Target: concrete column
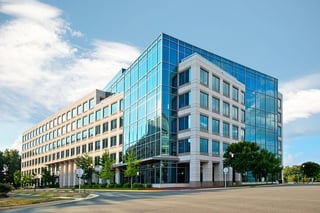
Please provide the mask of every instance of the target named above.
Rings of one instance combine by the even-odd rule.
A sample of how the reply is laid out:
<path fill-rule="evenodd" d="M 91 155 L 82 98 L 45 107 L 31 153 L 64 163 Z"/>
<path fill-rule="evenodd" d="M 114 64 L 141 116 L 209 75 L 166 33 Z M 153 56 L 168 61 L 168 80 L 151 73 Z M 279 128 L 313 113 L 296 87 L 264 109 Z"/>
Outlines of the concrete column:
<path fill-rule="evenodd" d="M 192 158 L 190 161 L 190 186 L 195 187 L 199 187 L 201 185 L 200 178 L 200 160 L 195 158 Z"/>
<path fill-rule="evenodd" d="M 221 186 L 225 185 L 224 184 L 223 169 L 223 163 L 222 161 L 219 163 L 214 165 L 214 181 L 215 179 L 214 185 Z"/>
<path fill-rule="evenodd" d="M 120 182 L 120 170 L 118 169 L 116 169 L 115 174 L 115 180 L 116 184 L 119 184 Z"/>
<path fill-rule="evenodd" d="M 212 162 L 210 161 L 208 162 L 206 162 L 202 164 L 203 170 L 203 179 L 202 186 L 211 186 L 213 185 L 212 174 Z"/>

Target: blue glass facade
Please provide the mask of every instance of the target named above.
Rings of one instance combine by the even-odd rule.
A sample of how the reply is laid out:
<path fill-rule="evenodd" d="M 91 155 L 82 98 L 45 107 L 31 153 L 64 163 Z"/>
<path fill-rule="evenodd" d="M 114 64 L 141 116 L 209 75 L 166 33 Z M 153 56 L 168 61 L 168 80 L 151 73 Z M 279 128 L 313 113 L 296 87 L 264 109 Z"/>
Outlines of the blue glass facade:
<path fill-rule="evenodd" d="M 129 147 L 134 148 L 137 157 L 141 159 L 146 159 L 156 156 L 175 156 L 177 151 L 177 110 L 178 106 L 177 99 L 177 67 L 180 61 L 194 53 L 197 53 L 233 76 L 246 86 L 245 98 L 246 114 L 246 125 L 245 140 L 258 143 L 262 147 L 278 155 L 277 115 L 278 111 L 277 105 L 278 99 L 278 80 L 272 77 L 212 53 L 165 34 L 162 34 L 148 46 L 135 62 L 127 69 L 122 69 L 104 89 L 106 91 L 124 93 L 124 153 Z M 174 168 L 174 160 L 171 166 L 167 165 L 167 174 L 165 178 L 167 182 L 172 182 L 176 179 L 175 172 L 170 173 L 170 169 Z M 156 162 L 150 171 L 156 168 L 161 168 L 161 162 Z M 153 182 L 157 182 L 155 173 Z"/>

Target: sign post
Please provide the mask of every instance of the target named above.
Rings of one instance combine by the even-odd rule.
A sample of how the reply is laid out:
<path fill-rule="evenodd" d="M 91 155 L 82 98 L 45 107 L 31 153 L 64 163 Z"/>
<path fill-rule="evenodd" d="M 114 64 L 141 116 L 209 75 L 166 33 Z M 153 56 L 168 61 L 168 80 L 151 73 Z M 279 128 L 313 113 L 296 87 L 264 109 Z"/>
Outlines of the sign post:
<path fill-rule="evenodd" d="M 228 169 L 226 166 L 223 170 L 225 178 L 225 190 L 227 187 L 227 177 Z"/>
<path fill-rule="evenodd" d="M 81 181 L 80 179 L 82 176 L 84 172 L 84 170 L 80 168 L 78 169 L 76 169 L 76 173 L 78 177 L 79 182 L 78 180 L 79 184 L 79 194 L 80 192 L 80 188 L 81 184 L 80 180 Z"/>

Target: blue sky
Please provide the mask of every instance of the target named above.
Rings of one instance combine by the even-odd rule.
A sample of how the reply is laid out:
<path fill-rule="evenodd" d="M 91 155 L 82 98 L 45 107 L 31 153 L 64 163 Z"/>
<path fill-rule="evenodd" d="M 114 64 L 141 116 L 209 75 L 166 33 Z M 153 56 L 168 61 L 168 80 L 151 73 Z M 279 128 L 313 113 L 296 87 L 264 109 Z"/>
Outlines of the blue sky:
<path fill-rule="evenodd" d="M 320 148 L 320 28 L 320 1 L 314 0 L 301 1 L 289 0 L 272 0 L 264 1 L 244 0 L 240 1 L 232 0 L 221 1 L 209 0 L 164 0 L 160 1 L 140 0 L 94 0 L 90 1 L 80 0 L 57 1 L 49 0 L 44 1 L 22 0 L 0 0 L 0 149 L 20 147 L 22 132 L 51 114 L 96 88 L 101 89 L 121 67 L 127 67 L 156 36 L 163 32 L 230 59 L 278 78 L 280 91 L 284 94 L 284 165 L 300 164 L 306 161 L 320 162 L 319 152 Z"/>

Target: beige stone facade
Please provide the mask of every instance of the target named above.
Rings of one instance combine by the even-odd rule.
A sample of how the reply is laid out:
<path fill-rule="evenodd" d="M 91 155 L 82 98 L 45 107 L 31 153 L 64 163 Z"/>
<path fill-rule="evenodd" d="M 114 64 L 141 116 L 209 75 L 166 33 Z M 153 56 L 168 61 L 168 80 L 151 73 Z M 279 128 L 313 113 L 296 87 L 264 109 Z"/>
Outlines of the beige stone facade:
<path fill-rule="evenodd" d="M 123 127 L 123 94 L 113 94 L 98 90 L 96 90 L 37 124 L 23 133 L 22 154 L 22 172 L 24 175 L 29 174 L 36 176 L 42 173 L 43 168 L 47 168 L 50 173 L 56 175 L 61 187 L 66 186 L 73 186 L 78 183 L 75 173 L 76 168 L 75 159 L 85 153 L 92 157 L 95 166 L 106 149 L 117 164 L 121 161 L 122 155 Z M 115 180 L 119 181 L 118 174 Z"/>

